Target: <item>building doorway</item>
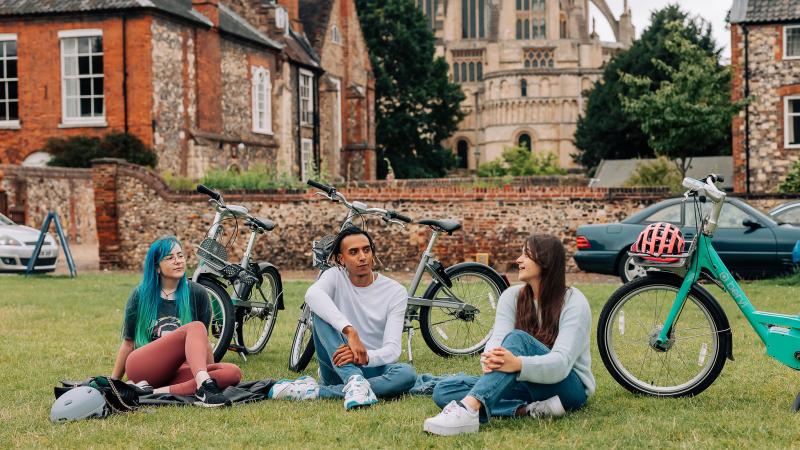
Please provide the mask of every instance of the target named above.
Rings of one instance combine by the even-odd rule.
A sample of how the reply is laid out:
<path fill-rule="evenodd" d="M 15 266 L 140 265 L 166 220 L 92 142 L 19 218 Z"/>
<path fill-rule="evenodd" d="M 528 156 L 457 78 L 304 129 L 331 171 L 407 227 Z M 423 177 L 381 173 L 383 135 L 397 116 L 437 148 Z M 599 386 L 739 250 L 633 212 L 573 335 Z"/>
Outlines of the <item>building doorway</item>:
<path fill-rule="evenodd" d="M 459 160 L 458 163 L 458 167 L 462 169 L 468 169 L 468 160 L 469 146 L 466 140 L 459 140 L 457 144 L 457 155 Z"/>

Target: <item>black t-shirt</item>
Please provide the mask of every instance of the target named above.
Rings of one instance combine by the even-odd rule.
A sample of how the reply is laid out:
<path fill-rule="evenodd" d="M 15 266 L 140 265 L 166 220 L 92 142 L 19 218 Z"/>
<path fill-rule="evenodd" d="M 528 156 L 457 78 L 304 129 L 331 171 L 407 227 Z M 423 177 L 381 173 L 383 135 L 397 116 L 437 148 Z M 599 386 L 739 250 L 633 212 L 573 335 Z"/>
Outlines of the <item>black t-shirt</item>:
<path fill-rule="evenodd" d="M 156 321 L 150 325 L 150 338 L 151 342 L 170 332 L 175 330 L 182 325 L 178 316 L 175 300 L 166 300 L 162 298 L 159 303 Z M 189 301 L 192 320 L 203 322 L 208 329 L 210 321 L 209 301 L 207 293 L 203 287 L 189 280 Z M 138 313 L 138 288 L 136 288 L 128 299 L 125 310 L 123 329 L 123 338 L 135 340 L 136 325 Z"/>

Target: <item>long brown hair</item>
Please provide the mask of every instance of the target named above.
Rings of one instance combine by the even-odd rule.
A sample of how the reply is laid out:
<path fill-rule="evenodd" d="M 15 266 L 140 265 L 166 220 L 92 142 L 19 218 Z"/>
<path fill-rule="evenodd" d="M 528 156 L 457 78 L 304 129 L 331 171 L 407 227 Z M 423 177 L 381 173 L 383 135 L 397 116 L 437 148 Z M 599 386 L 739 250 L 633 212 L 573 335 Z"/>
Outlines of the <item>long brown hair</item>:
<path fill-rule="evenodd" d="M 566 290 L 565 271 L 566 257 L 563 245 L 558 238 L 550 235 L 540 234 L 534 234 L 527 239 L 524 246 L 524 253 L 541 267 L 540 291 L 538 301 L 541 323 L 537 315 L 533 289 L 530 284 L 526 284 L 520 292 L 517 298 L 516 307 L 515 328 L 526 332 L 547 346 L 552 348 L 558 333 L 560 314 L 563 307 Z"/>

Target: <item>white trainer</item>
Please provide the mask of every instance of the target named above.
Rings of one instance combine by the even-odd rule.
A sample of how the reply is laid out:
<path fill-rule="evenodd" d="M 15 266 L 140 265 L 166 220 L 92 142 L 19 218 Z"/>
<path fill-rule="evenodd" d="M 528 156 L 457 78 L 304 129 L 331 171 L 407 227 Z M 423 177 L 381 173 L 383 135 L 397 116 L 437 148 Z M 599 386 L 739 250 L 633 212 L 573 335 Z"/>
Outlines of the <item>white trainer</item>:
<path fill-rule="evenodd" d="M 556 417 L 564 416 L 566 412 L 558 396 L 554 396 L 550 398 L 542 401 L 533 402 L 526 406 L 527 414 L 535 418 Z"/>
<path fill-rule="evenodd" d="M 345 399 L 344 400 L 344 406 L 346 410 L 369 406 L 378 402 L 377 398 L 371 388 L 369 382 L 360 375 L 352 375 L 348 380 L 348 381 L 344 388 Z"/>
<path fill-rule="evenodd" d="M 295 380 L 282 379 L 275 383 L 269 390 L 268 397 L 272 399 L 282 399 L 300 401 L 317 399 L 319 392 L 319 387 L 315 379 L 306 375 Z"/>
<path fill-rule="evenodd" d="M 424 420 L 423 430 L 429 433 L 442 436 L 450 436 L 465 433 L 471 433 L 479 431 L 479 413 L 470 411 L 466 408 L 460 405 L 455 401 L 451 401 L 437 416 Z"/>

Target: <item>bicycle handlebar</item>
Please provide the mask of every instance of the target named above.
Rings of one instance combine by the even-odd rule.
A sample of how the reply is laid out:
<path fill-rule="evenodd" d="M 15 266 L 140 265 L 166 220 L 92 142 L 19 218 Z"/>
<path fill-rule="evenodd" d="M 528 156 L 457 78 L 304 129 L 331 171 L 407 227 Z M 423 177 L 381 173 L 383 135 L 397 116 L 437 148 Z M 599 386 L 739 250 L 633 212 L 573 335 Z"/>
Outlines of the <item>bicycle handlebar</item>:
<path fill-rule="evenodd" d="M 316 188 L 323 191 L 329 195 L 327 196 L 333 196 L 333 195 L 336 191 L 337 190 L 333 187 L 310 179 L 308 181 L 307 179 L 307 184 Z"/>
<path fill-rule="evenodd" d="M 707 197 L 712 201 L 716 203 L 720 202 L 725 198 L 726 194 L 718 189 L 715 185 L 715 183 L 724 181 L 724 176 L 713 174 L 709 174 L 705 179 L 705 181 L 698 180 L 688 177 L 684 178 L 682 185 L 691 191 L 698 192 L 704 192 Z"/>
<path fill-rule="evenodd" d="M 201 184 L 197 184 L 196 191 L 200 193 L 205 194 L 211 198 L 219 202 L 221 198 L 221 194 Z"/>
<path fill-rule="evenodd" d="M 413 220 L 409 217 L 392 210 L 388 210 L 387 215 L 390 219 L 394 219 L 399 220 L 405 223 L 411 223 Z"/>

